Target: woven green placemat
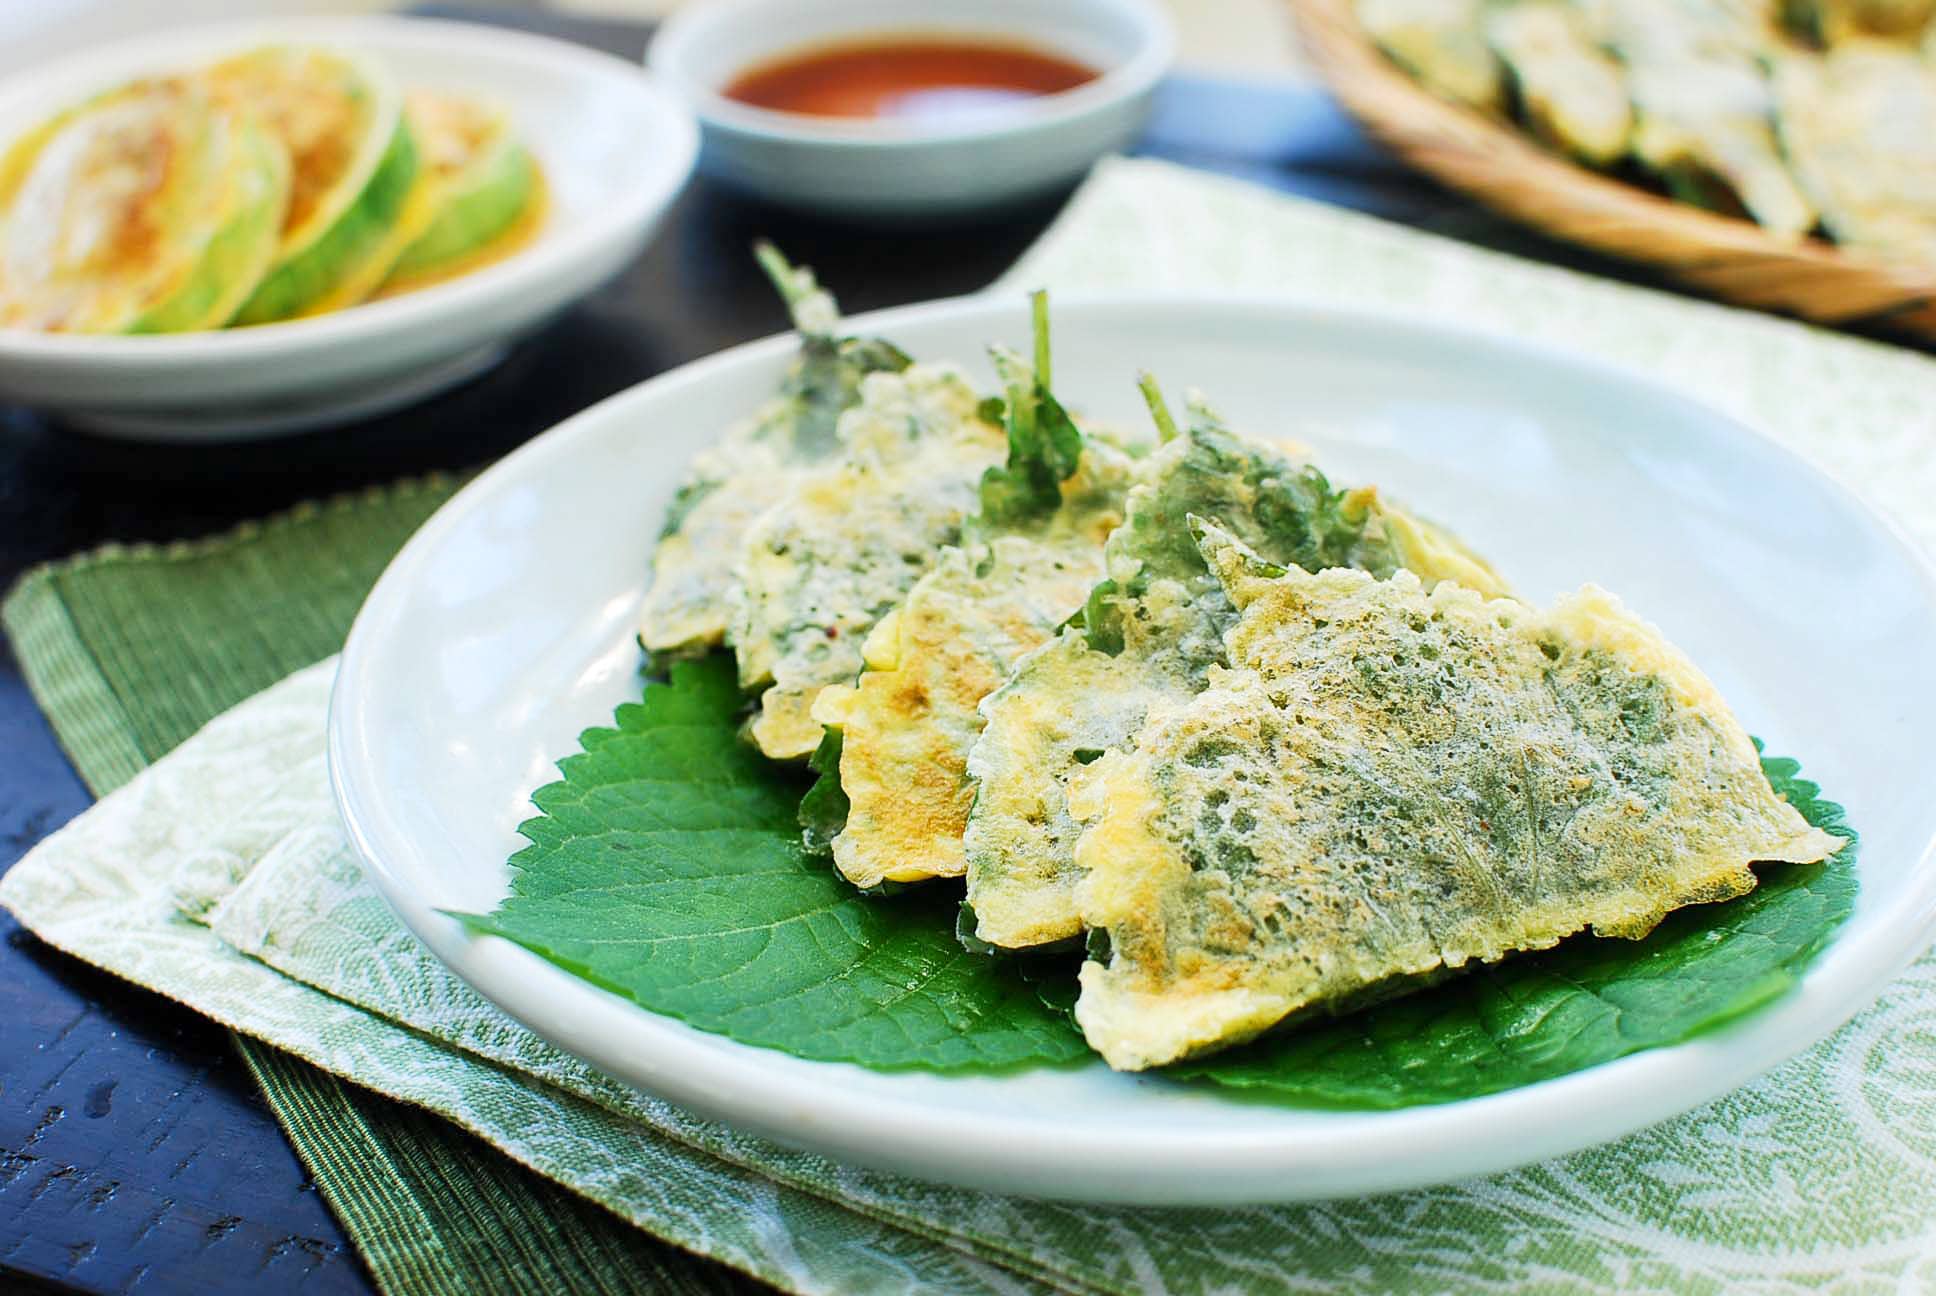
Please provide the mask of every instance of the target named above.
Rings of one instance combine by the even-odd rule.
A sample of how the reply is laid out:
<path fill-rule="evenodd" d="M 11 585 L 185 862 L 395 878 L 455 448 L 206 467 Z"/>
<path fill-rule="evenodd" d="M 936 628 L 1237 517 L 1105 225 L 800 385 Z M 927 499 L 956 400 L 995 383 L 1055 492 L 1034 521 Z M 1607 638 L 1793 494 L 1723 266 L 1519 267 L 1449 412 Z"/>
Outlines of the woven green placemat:
<path fill-rule="evenodd" d="M 0 610 L 27 681 L 78 771 L 97 797 L 121 785 L 217 714 L 339 648 L 365 595 L 397 548 L 457 488 L 458 480 L 440 476 L 298 508 L 208 540 L 166 546 L 110 547 L 29 573 Z M 766 1289 L 751 1278 L 665 1245 L 433 1116 L 349 1085 L 269 1046 L 236 1034 L 233 1039 L 275 1114 L 382 1291 L 389 1293 L 726 1293 Z"/>

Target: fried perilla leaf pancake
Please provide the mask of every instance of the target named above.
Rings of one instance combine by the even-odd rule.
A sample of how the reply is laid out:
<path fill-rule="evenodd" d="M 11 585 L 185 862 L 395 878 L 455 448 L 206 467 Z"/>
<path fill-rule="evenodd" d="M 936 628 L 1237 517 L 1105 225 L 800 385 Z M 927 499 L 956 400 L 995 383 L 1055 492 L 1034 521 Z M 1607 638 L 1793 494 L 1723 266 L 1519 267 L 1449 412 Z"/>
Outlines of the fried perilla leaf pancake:
<path fill-rule="evenodd" d="M 840 419 L 841 452 L 834 460 L 806 472 L 785 499 L 755 519 L 740 544 L 728 638 L 735 650 L 742 686 L 764 690 L 750 735 L 764 753 L 779 760 L 805 757 L 814 751 L 824 732 L 810 711 L 822 688 L 853 680 L 863 667 L 863 642 L 878 620 L 899 604 L 915 581 L 938 560 L 943 547 L 960 542 L 964 521 L 976 510 L 980 477 L 1001 459 L 1004 436 L 962 374 L 950 366 L 917 364 L 900 373 L 873 373 L 862 384 L 860 402 Z"/>
<path fill-rule="evenodd" d="M 1249 1038 L 1292 1015 L 1554 943 L 1591 927 L 1600 936 L 1642 937 L 1675 907 L 1732 898 L 1755 887 L 1751 861 L 1817 861 L 1839 847 L 1771 790 L 1751 741 L 1706 679 L 1678 649 L 1592 585 L 1542 611 L 1445 582 L 1428 592 L 1415 575 L 1271 568 L 1215 527 L 1203 527 L 1204 552 L 1241 616 L 1226 636 L 1230 661 L 1196 697 L 1163 704 L 1141 730 L 1134 751 L 1105 754 L 1072 789 L 1084 876 L 1076 892 L 1084 923 L 1108 931 L 1108 959 L 1084 964 L 1077 1021 L 1112 1067 L 1137 1070 Z"/>
<path fill-rule="evenodd" d="M 979 514 L 971 522 L 962 548 L 948 550 L 866 641 L 866 669 L 855 686 L 826 689 L 815 708 L 814 717 L 841 734 L 838 778 L 849 809 L 830 847 L 840 872 L 861 887 L 962 874 L 962 839 L 972 798 L 965 762 L 981 727 L 978 702 L 1003 681 L 1017 659 L 1055 634 L 1102 576 L 1102 543 L 1120 521 L 1134 463 L 1129 453 L 1080 429 L 1051 392 L 1046 297 L 1035 297 L 1035 358 L 1032 365 L 1002 349 L 994 356 L 1004 380 L 1008 459 L 982 477 Z"/>
<path fill-rule="evenodd" d="M 1185 525 L 1190 512 L 1213 517 L 1275 561 L 1320 567 L 1357 566 L 1385 575 L 1403 565 L 1430 579 L 1452 576 L 1494 592 L 1504 592 L 1497 575 L 1450 537 L 1365 490 L 1337 491 L 1316 468 L 1233 432 L 1199 407 L 1188 429 L 1153 455 L 1128 500 L 1126 520 L 1105 545 L 1107 576 L 1089 596 L 1082 628 L 1070 628 L 1020 661 L 1009 680 L 981 704 L 986 726 L 968 758 L 975 799 L 965 835 L 968 893 L 980 940 L 1015 949 L 1073 938 L 1080 929 L 1073 898 L 1076 826 L 1065 801 L 1068 783 L 1087 761 L 1129 743 L 1146 714 L 1159 700 L 1187 698 L 1205 686 L 1210 669 L 1223 661 L 1222 636 L 1235 614 Z"/>
<path fill-rule="evenodd" d="M 734 566 L 751 523 L 814 467 L 835 457 L 840 448 L 836 432 L 839 415 L 858 401 L 862 381 L 869 373 L 901 371 L 909 358 L 890 343 L 877 339 L 840 338 L 837 305 L 808 270 L 790 267 L 772 246 L 761 244 L 757 254 L 788 305 L 801 338 L 801 350 L 776 395 L 745 422 L 729 430 L 718 445 L 697 455 L 670 508 L 652 559 L 652 579 L 640 616 L 640 641 L 649 651 L 691 655 L 719 644 L 727 627 Z"/>

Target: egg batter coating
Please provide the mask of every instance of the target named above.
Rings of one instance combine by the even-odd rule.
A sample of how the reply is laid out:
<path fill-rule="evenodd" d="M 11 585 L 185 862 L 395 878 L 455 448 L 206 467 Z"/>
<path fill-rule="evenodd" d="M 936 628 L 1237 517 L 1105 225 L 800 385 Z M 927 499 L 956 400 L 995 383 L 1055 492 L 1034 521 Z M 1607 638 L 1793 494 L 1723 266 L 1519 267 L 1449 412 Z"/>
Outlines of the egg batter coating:
<path fill-rule="evenodd" d="M 1109 954 L 1082 967 L 1078 1023 L 1112 1067 L 1133 1071 L 1242 1041 L 1299 1012 L 1362 1002 L 1382 989 L 1553 944 L 1579 931 L 1639 939 L 1676 907 L 1735 898 L 1756 886 L 1751 861 L 1817 862 L 1841 841 L 1811 826 L 1769 787 L 1752 742 L 1705 677 L 1672 645 L 1603 590 L 1588 585 L 1544 611 L 1445 582 L 1428 591 L 1415 574 L 1272 567 L 1216 527 L 1201 526 L 1204 554 L 1240 617 L 1226 635 L 1229 661 L 1196 697 L 1160 704 L 1130 750 L 1103 755 L 1071 789 L 1084 875 L 1075 892 L 1084 923 L 1108 931 Z"/>
<path fill-rule="evenodd" d="M 977 705 L 1005 679 L 1017 659 L 1052 636 L 1077 611 L 1103 571 L 1102 545 L 1119 522 L 1135 464 L 1130 455 L 1108 441 L 1085 435 L 1050 392 L 1046 299 L 1037 294 L 1035 363 L 997 349 L 996 364 L 1005 381 L 1009 459 L 982 479 L 980 509 L 963 547 L 949 550 L 866 640 L 866 669 L 853 687 L 837 686 L 822 692 L 813 716 L 840 734 L 839 783 L 848 801 L 847 818 L 829 845 L 839 870 L 859 887 L 961 875 L 964 871 L 963 836 L 974 795 L 965 766 L 982 724 Z"/>
<path fill-rule="evenodd" d="M 839 416 L 858 402 L 862 383 L 870 373 L 902 371 L 909 357 L 885 340 L 840 338 L 837 304 L 806 269 L 791 267 L 772 246 L 761 244 L 757 255 L 788 305 L 801 338 L 801 349 L 776 395 L 745 422 L 729 430 L 718 445 L 698 454 L 671 504 L 652 558 L 652 578 L 640 615 L 639 642 L 650 652 L 678 655 L 700 654 L 722 643 L 730 616 L 730 593 L 745 536 L 753 523 L 815 469 L 840 455 Z"/>
<path fill-rule="evenodd" d="M 981 475 L 1001 461 L 1005 436 L 963 374 L 952 366 L 917 364 L 900 373 L 873 373 L 862 382 L 860 403 L 840 417 L 838 458 L 804 473 L 789 496 L 756 519 L 743 536 L 733 576 L 728 640 L 735 650 L 742 686 L 764 690 L 749 733 L 764 754 L 777 759 L 799 759 L 814 753 L 824 730 L 811 711 L 823 687 L 852 682 L 864 667 L 863 642 L 879 620 L 893 610 L 946 546 L 960 543 L 965 521 L 976 511 Z"/>
<path fill-rule="evenodd" d="M 1275 561 L 1313 567 L 1354 566 L 1383 575 L 1405 566 L 1429 580 L 1452 577 L 1494 593 L 1505 592 L 1499 576 L 1456 540 L 1367 490 L 1336 490 L 1316 468 L 1233 432 L 1199 405 L 1186 429 L 1149 458 L 1128 498 L 1125 522 L 1105 544 L 1106 577 L 1089 593 L 1081 628 L 1069 628 L 1021 660 L 1008 680 L 981 703 L 985 726 L 967 761 L 975 792 L 964 840 L 968 893 L 980 940 L 1014 949 L 1074 938 L 1082 928 L 1074 900 L 1076 823 L 1068 811 L 1067 786 L 1084 765 L 1112 749 L 1126 747 L 1153 706 L 1164 699 L 1186 699 L 1205 687 L 1211 668 L 1224 662 L 1223 634 L 1236 615 L 1184 523 L 1191 512 L 1214 518 Z M 1159 423 L 1169 418 L 1155 397 Z"/>

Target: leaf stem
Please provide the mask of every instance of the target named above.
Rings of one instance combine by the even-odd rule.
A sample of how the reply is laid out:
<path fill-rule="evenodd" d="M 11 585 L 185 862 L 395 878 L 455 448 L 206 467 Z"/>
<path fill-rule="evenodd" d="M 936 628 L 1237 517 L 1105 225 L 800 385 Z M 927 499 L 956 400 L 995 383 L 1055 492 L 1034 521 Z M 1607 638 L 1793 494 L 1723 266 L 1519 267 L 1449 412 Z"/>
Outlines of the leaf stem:
<path fill-rule="evenodd" d="M 1159 432 L 1159 442 L 1166 443 L 1178 436 L 1178 428 L 1157 381 L 1152 373 L 1143 370 L 1138 377 L 1138 386 Z"/>
<path fill-rule="evenodd" d="M 811 269 L 793 266 L 774 244 L 764 238 L 756 241 L 753 248 L 754 256 L 787 307 L 796 329 L 803 334 L 818 337 L 831 337 L 838 325 L 838 309 L 831 295 L 821 287 Z"/>
<path fill-rule="evenodd" d="M 1046 391 L 1052 388 L 1048 304 L 1048 292 L 1039 288 L 1031 294 L 1033 345 L 1033 363 L 1035 383 L 1038 390 Z"/>

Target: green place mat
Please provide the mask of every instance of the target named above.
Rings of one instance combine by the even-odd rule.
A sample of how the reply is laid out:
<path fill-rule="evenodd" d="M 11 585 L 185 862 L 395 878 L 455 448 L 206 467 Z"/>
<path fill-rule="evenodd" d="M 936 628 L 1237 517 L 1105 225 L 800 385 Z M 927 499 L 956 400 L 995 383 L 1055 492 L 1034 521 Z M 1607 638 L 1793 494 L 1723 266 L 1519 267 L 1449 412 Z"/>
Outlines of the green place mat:
<path fill-rule="evenodd" d="M 7 600 L 3 616 L 28 683 L 84 780 L 98 797 L 126 782 L 219 713 L 340 648 L 362 599 L 395 551 L 456 488 L 457 480 L 436 477 L 294 510 L 209 540 L 170 546 L 110 547 L 29 574 Z M 729 1293 L 767 1289 L 730 1269 L 668 1246 L 433 1116 L 341 1081 L 272 1047 L 238 1034 L 232 1037 L 280 1122 L 382 1291 L 394 1293 Z"/>

